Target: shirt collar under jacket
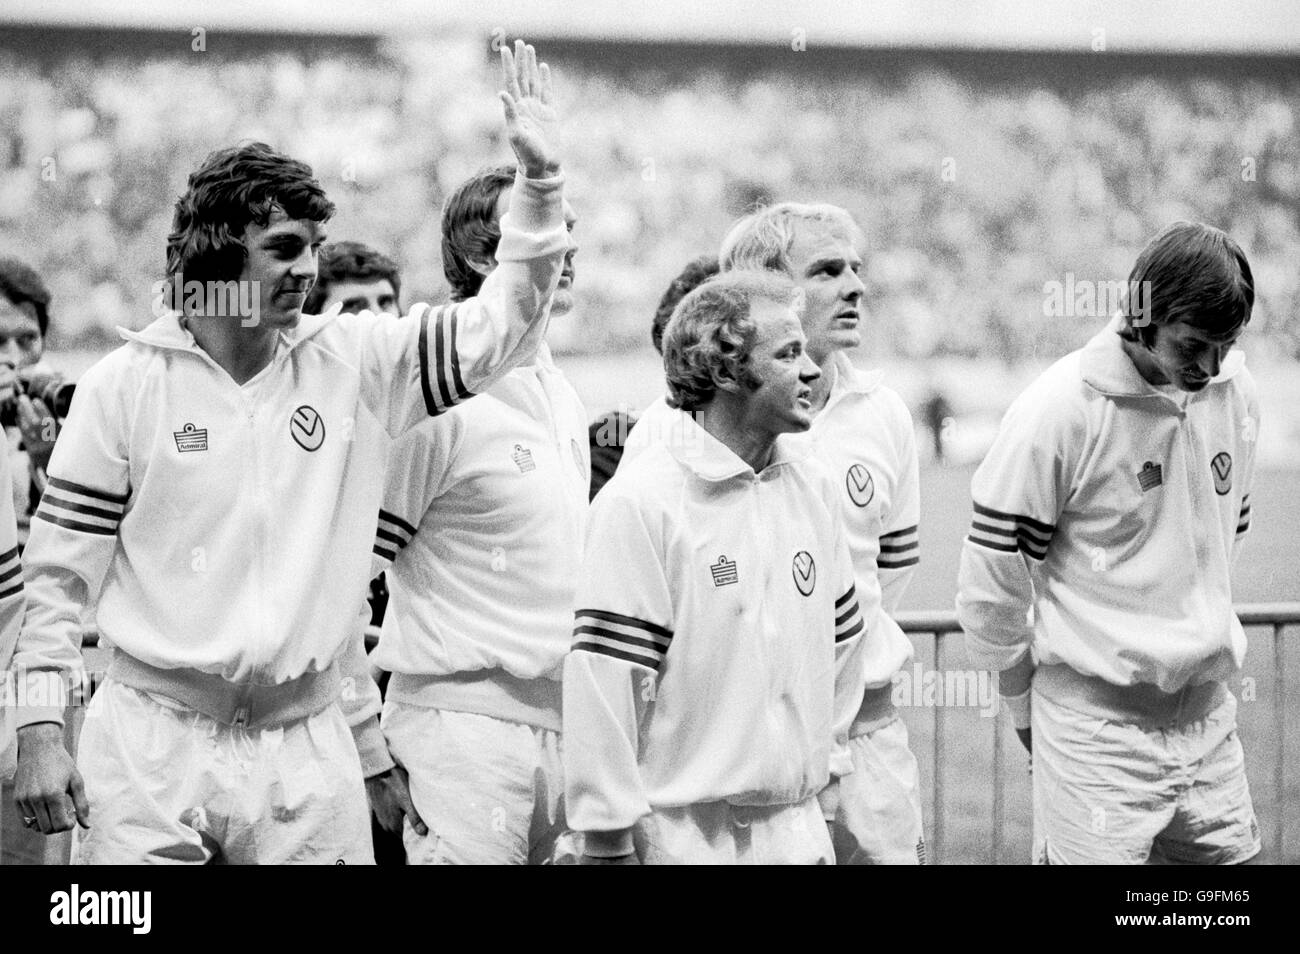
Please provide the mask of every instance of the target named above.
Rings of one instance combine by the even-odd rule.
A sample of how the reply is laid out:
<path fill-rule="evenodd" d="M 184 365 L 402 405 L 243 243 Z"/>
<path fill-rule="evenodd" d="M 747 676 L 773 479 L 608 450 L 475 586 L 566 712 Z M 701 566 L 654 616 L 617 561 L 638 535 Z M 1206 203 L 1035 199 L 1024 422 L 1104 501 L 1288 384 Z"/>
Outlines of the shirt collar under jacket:
<path fill-rule="evenodd" d="M 749 465 L 724 444 L 699 425 L 691 413 L 681 412 L 683 420 L 682 427 L 677 436 L 667 442 L 668 450 L 680 464 L 701 479 L 718 482 L 740 477 L 754 480 L 758 476 Z M 802 460 L 809 453 L 803 443 L 787 440 L 791 435 L 779 435 L 776 441 L 771 461 L 763 471 L 765 475 L 774 468 Z"/>
<path fill-rule="evenodd" d="M 832 395 L 841 391 L 863 394 L 871 392 L 879 386 L 884 376 L 883 370 L 875 369 L 867 371 L 859 369 L 851 360 L 846 351 L 841 350 L 832 355 L 832 361 L 836 369 L 837 376 L 832 391 Z"/>
<path fill-rule="evenodd" d="M 1117 314 L 1111 322 L 1084 346 L 1081 356 L 1081 369 L 1084 382 L 1104 395 L 1115 396 L 1169 398 L 1143 378 L 1123 348 L 1118 332 L 1123 326 L 1123 317 Z M 1244 367 L 1244 354 L 1238 349 L 1233 349 L 1222 362 L 1219 374 L 1210 380 L 1211 385 L 1227 382 Z"/>

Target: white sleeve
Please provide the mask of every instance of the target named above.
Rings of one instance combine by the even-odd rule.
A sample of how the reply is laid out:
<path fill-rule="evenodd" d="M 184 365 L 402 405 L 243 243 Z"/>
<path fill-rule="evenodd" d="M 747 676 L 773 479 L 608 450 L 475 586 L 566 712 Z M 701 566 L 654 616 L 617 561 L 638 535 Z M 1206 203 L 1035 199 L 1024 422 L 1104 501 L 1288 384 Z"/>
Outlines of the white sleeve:
<path fill-rule="evenodd" d="M 496 265 L 474 298 L 434 308 L 417 304 L 406 318 L 370 314 L 340 315 L 336 320 L 361 337 L 362 394 L 394 438 L 430 415 L 438 415 L 489 387 L 512 369 L 530 360 L 545 337 L 551 302 L 570 242 L 562 211 L 562 176 L 541 180 L 526 179 L 520 171 L 512 189 L 509 210 L 502 218 Z"/>
<path fill-rule="evenodd" d="M 371 674 L 364 643 L 364 631 L 370 619 L 369 601 L 363 599 L 356 623 L 354 636 L 344 646 L 339 658 L 342 687 L 340 697 L 340 705 L 353 736 L 361 760 L 364 778 L 370 778 L 392 768 L 394 763 L 379 725 L 379 715 L 382 708 L 381 693 Z"/>
<path fill-rule="evenodd" d="M 638 502 L 618 493 L 611 484 L 597 499 L 589 522 L 584 564 L 577 588 L 573 645 L 564 666 L 563 701 L 565 722 L 564 761 L 567 818 L 573 830 L 621 836 L 630 852 L 630 827 L 650 810 L 638 764 L 640 725 L 673 637 L 673 606 L 657 527 L 650 526 Z"/>
<path fill-rule="evenodd" d="M 853 766 L 848 746 L 850 729 L 862 703 L 865 686 L 864 656 L 870 637 L 865 620 L 861 612 L 856 592 L 855 571 L 843 524 L 836 514 L 833 550 L 836 557 L 837 598 L 834 611 L 835 673 L 833 724 L 834 735 L 830 758 L 830 775 L 837 777 L 851 773 Z M 838 500 L 838 495 L 831 491 L 831 500 Z"/>
<path fill-rule="evenodd" d="M 29 683 L 28 700 L 48 696 L 50 672 L 61 672 L 77 684 L 85 670 L 80 652 L 83 609 L 96 601 L 118 543 L 118 529 L 130 508 L 131 490 L 126 436 L 132 414 L 132 400 L 119 363 L 111 356 L 90 369 L 80 380 L 68 417 L 56 443 L 49 466 L 47 485 L 33 519 L 23 559 L 26 573 L 27 608 L 12 665 Z M 63 706 L 27 704 L 17 714 L 18 727 L 38 722 L 63 722 Z"/>
<path fill-rule="evenodd" d="M 1021 396 L 1007 412 L 994 443 L 972 480 L 973 520 L 961 552 L 956 603 L 958 618 L 965 632 L 967 652 L 975 666 L 996 671 L 1012 668 L 1030 651 L 1032 640 L 1030 613 L 1035 597 L 1033 575 L 1046 557 L 1073 480 L 1074 461 L 1085 440 L 1084 428 L 1073 423 L 1069 410 L 1033 391 Z"/>
<path fill-rule="evenodd" d="M 899 477 L 889 512 L 884 516 L 877 567 L 882 593 L 882 610 L 891 617 L 897 610 L 919 562 L 919 520 L 920 502 L 918 457 L 913 423 L 905 406 L 899 401 L 896 425 L 899 450 Z"/>

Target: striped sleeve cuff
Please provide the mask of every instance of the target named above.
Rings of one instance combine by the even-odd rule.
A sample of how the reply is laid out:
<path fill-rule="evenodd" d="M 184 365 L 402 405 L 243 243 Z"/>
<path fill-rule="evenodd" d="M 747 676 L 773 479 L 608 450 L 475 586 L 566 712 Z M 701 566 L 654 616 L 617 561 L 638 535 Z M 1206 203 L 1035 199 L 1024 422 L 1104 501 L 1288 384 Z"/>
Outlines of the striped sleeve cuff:
<path fill-rule="evenodd" d="M 81 533 L 114 536 L 125 513 L 130 494 L 115 494 L 56 477 L 50 476 L 34 517 L 63 528 Z"/>
<path fill-rule="evenodd" d="M 408 522 L 386 510 L 380 508 L 375 541 L 372 550 L 374 555 L 390 563 L 395 560 L 399 552 L 408 545 L 416 532 L 416 528 Z"/>
<path fill-rule="evenodd" d="M 1241 535 L 1249 530 L 1251 514 L 1250 499 L 1248 494 L 1243 497 L 1242 504 L 1236 529 L 1236 535 Z"/>
<path fill-rule="evenodd" d="M 0 555 L 0 601 L 22 594 L 23 590 L 22 568 L 18 548 L 16 546 Z"/>
<path fill-rule="evenodd" d="M 426 310 L 420 317 L 421 324 L 418 342 L 421 385 L 427 412 L 432 416 L 438 416 L 473 395 L 465 386 L 460 371 L 457 330 L 461 303 L 454 303 L 439 308 Z"/>
<path fill-rule="evenodd" d="M 1055 526 L 1023 515 L 1011 514 L 983 506 L 977 502 L 973 504 L 975 513 L 968 539 L 973 543 L 997 551 L 1013 553 L 1018 551 L 1040 562 L 1046 557 L 1048 548 L 1055 531 Z"/>
<path fill-rule="evenodd" d="M 835 639 L 836 643 L 842 642 L 858 635 L 862 632 L 865 626 L 856 596 L 856 589 L 854 585 L 850 585 L 849 589 L 836 601 L 835 610 L 836 617 L 835 624 Z"/>
<path fill-rule="evenodd" d="M 575 612 L 575 620 L 573 650 L 592 652 L 635 664 L 658 672 L 664 660 L 673 636 L 672 630 L 637 618 L 597 609 L 580 609 Z"/>
<path fill-rule="evenodd" d="M 900 569 L 919 564 L 919 547 L 918 526 L 913 526 L 885 534 L 880 537 L 880 550 L 877 560 L 878 569 Z"/>

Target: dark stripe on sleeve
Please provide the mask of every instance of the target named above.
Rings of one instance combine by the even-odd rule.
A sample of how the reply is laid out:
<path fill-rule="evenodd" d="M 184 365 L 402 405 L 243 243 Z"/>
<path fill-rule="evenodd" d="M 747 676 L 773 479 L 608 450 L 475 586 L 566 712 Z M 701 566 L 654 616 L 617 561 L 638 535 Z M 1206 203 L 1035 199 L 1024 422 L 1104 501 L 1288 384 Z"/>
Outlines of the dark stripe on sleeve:
<path fill-rule="evenodd" d="M 978 539 L 972 536 L 968 535 L 967 540 L 973 544 L 997 551 L 1013 553 L 1019 552 L 1019 546 Z"/>
<path fill-rule="evenodd" d="M 586 634 L 598 636 L 618 642 L 645 648 L 659 654 L 665 653 L 667 647 L 661 645 L 650 640 L 619 633 L 593 626 L 583 625 L 577 625 L 573 631 L 575 635 Z"/>
<path fill-rule="evenodd" d="M 657 672 L 659 668 L 659 662 L 649 660 L 642 656 L 630 653 L 626 653 L 597 643 L 580 642 L 574 644 L 572 650 L 581 650 L 604 655 L 624 661 L 639 665 Z"/>
<path fill-rule="evenodd" d="M 46 483 L 50 486 L 104 501 L 121 505 L 126 505 L 130 497 L 129 490 L 127 494 L 118 495 L 98 490 L 53 476 L 49 476 Z"/>
<path fill-rule="evenodd" d="M 403 530 L 410 536 L 414 536 L 416 532 L 416 528 L 409 523 L 384 509 L 380 509 L 379 514 L 379 519 L 389 523 Z"/>
<path fill-rule="evenodd" d="M 1050 537 L 1055 531 L 1055 526 L 1026 516 L 1006 513 L 982 506 L 977 502 L 973 502 L 975 512 L 984 516 L 1023 524 Z"/>
<path fill-rule="evenodd" d="M 107 510 L 64 500 L 56 494 L 46 493 L 42 499 L 42 503 L 70 512 L 96 517 L 119 523 L 124 517 L 121 512 Z"/>
<path fill-rule="evenodd" d="M 16 585 L 0 592 L 0 600 L 6 599 L 12 596 L 22 593 L 24 588 L 23 583 L 20 579 Z"/>
<path fill-rule="evenodd" d="M 595 609 L 581 608 L 575 611 L 575 619 L 584 616 L 638 628 L 661 635 L 669 639 L 673 637 L 673 632 L 663 627 L 632 617 Z"/>
<path fill-rule="evenodd" d="M 855 596 L 855 586 L 851 585 L 849 589 L 839 598 L 836 600 L 835 607 L 837 612 L 851 599 Z"/>
<path fill-rule="evenodd" d="M 116 528 L 107 528 L 95 525 L 91 525 L 49 514 L 43 508 L 36 512 L 35 517 L 60 527 L 77 531 L 106 536 L 114 536 L 117 532 Z"/>
<path fill-rule="evenodd" d="M 860 617 L 848 630 L 841 634 L 837 635 L 835 641 L 838 643 L 854 637 L 864 629 L 864 622 Z"/>
<path fill-rule="evenodd" d="M 886 560 L 878 559 L 877 562 L 878 569 L 900 569 L 919 564 L 919 556 L 915 556 L 894 560 Z"/>
<path fill-rule="evenodd" d="M 429 372 L 428 340 L 428 322 L 430 309 L 426 309 L 420 319 L 421 323 L 418 338 L 418 356 L 420 368 L 420 381 L 427 413 L 432 416 L 438 414 L 439 410 L 432 394 Z"/>
<path fill-rule="evenodd" d="M 377 538 L 396 544 L 398 549 L 402 548 L 409 542 L 407 538 L 402 537 L 380 526 L 377 530 Z"/>
<path fill-rule="evenodd" d="M 377 543 L 372 548 L 373 554 L 391 562 L 395 561 L 397 554 L 396 552 L 391 552 L 383 548 Z"/>

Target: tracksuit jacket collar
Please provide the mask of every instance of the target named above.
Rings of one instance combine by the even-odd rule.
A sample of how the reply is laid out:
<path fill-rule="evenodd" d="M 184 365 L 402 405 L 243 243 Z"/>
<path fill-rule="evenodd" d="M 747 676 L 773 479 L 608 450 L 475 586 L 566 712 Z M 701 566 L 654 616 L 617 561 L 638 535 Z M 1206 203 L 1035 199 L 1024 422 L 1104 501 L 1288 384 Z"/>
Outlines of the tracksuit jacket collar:
<path fill-rule="evenodd" d="M 117 329 L 120 336 L 125 340 L 160 348 L 196 352 L 207 356 L 199 346 L 191 332 L 182 325 L 179 312 L 170 310 L 139 331 L 134 331 L 121 327 Z M 341 314 L 337 305 L 321 315 L 302 315 L 294 328 L 279 332 L 286 353 L 312 337 L 333 322 Z"/>
<path fill-rule="evenodd" d="M 684 422 L 680 438 L 668 441 L 669 452 L 686 468 L 702 479 L 714 482 L 719 482 L 738 477 L 753 479 L 758 476 L 749 465 L 724 444 L 698 424 L 692 413 L 682 411 Z M 804 444 L 788 439 L 794 435 L 782 435 L 777 438 L 771 460 L 763 472 L 765 474 L 777 467 L 803 459 L 808 454 Z"/>
<path fill-rule="evenodd" d="M 831 358 L 836 369 L 837 377 L 832 393 L 843 391 L 861 394 L 868 394 L 879 386 L 884 376 L 884 370 L 878 369 L 867 371 L 861 370 L 855 366 L 845 351 L 838 351 Z"/>
<path fill-rule="evenodd" d="M 1085 345 L 1081 353 L 1081 368 L 1083 381 L 1101 394 L 1116 397 L 1169 397 L 1143 378 L 1124 350 L 1118 332 L 1123 326 L 1123 319 L 1117 315 L 1108 325 Z M 1210 385 L 1220 384 L 1233 378 L 1244 366 L 1244 354 L 1238 349 L 1233 349 L 1223 361 L 1219 374 L 1210 380 Z"/>

